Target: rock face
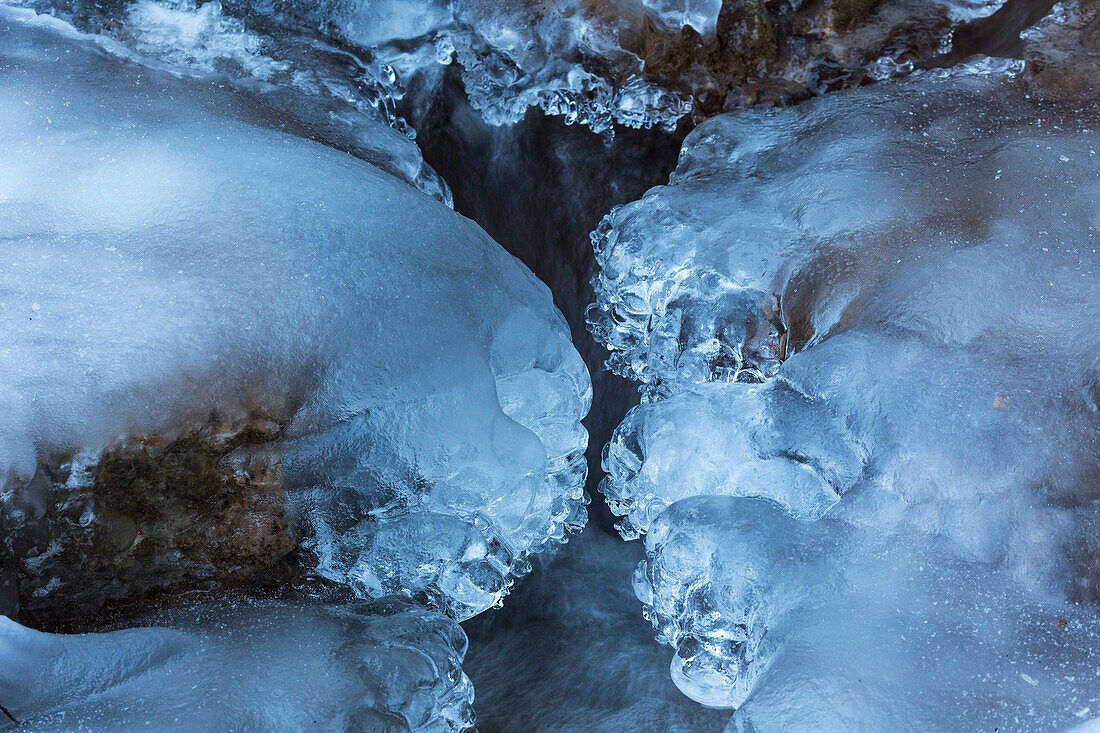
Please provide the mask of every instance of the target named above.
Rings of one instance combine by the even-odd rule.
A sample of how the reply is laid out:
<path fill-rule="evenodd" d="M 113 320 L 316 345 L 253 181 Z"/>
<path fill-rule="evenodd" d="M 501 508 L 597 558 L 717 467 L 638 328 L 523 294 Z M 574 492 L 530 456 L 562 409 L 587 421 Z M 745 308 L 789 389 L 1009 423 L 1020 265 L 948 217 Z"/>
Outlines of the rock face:
<path fill-rule="evenodd" d="M 723 3 L 715 35 L 703 38 L 687 28 L 677 33 L 650 27 L 640 34 L 634 50 L 643 60 L 646 79 L 688 95 L 693 101 L 696 121 L 724 111 L 758 105 L 788 105 L 828 91 L 861 84 L 912 67 L 913 62 L 934 55 L 946 38 L 954 22 L 946 4 L 929 0 L 824 0 L 806 3 L 777 3 L 758 0 L 734 0 Z"/>
<path fill-rule="evenodd" d="M 254 461 L 245 467 L 227 460 L 230 453 L 240 448 L 265 444 L 277 439 L 282 425 L 267 418 L 255 417 L 236 424 L 219 424 L 216 420 L 170 441 L 162 436 L 132 437 L 108 448 L 89 465 L 87 456 L 71 457 L 58 464 L 42 465 L 27 486 L 15 487 L 14 492 L 23 502 L 0 515 L 0 543 L 16 588 L 4 612 L 40 629 L 62 623 L 83 625 L 96 618 L 105 604 L 133 605 L 163 592 L 273 584 L 289 579 L 297 569 L 297 539 L 289 517 L 287 497 L 276 470 L 268 462 Z"/>

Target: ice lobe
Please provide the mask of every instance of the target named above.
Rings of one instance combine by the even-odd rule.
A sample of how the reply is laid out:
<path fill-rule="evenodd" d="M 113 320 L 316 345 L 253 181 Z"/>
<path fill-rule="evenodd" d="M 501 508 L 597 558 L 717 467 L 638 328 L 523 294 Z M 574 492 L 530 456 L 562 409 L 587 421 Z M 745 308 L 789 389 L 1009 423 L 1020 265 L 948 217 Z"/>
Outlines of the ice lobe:
<path fill-rule="evenodd" d="M 624 419 L 605 448 L 603 463 L 608 473 L 600 484 L 613 512 L 625 518 L 617 525 L 625 538 L 637 538 L 668 505 L 680 499 L 710 494 L 765 497 L 782 504 L 795 518 L 816 520 L 838 500 L 838 494 L 861 476 L 865 458 L 862 447 L 833 415 L 824 415 L 811 399 L 778 382 L 764 386 L 712 383 L 669 399 L 637 405 Z M 793 434 L 813 444 L 790 448 Z M 802 426 L 813 422 L 818 432 L 804 435 Z"/>
<path fill-rule="evenodd" d="M 612 350 L 611 367 L 641 383 L 647 400 L 626 418 L 606 450 L 604 490 L 628 538 L 649 531 L 635 589 L 663 640 L 676 648 L 673 677 L 684 692 L 705 704 L 740 708 L 731 731 L 968 729 L 1012 725 L 1040 731 L 1069 727 L 1080 709 L 1097 709 L 1097 510 L 1100 488 L 1098 219 L 1100 112 L 1093 102 L 1056 105 L 1027 96 L 1012 66 L 987 63 L 826 97 L 795 109 L 721 116 L 692 132 L 670 183 L 609 214 L 594 237 L 601 266 L 592 329 Z"/>
<path fill-rule="evenodd" d="M 529 555 L 583 524 L 584 430 L 579 424 L 591 399 L 588 375 L 547 289 L 473 223 L 379 169 L 342 152 L 253 123 L 254 108 L 230 91 L 126 63 L 62 22 L 23 10 L 0 8 L 0 124 L 5 140 L 0 162 L 0 402 L 0 512 L 20 511 L 19 525 L 43 515 L 41 467 L 65 461 L 85 466 L 124 436 L 178 436 L 215 414 L 229 422 L 257 413 L 277 417 L 276 440 L 234 450 L 224 464 L 246 480 L 257 466 L 275 472 L 296 511 L 305 548 L 316 555 L 320 573 L 373 597 L 402 592 L 464 618 L 498 602 Z M 43 547 L 39 577 L 49 578 L 51 550 Z M 78 485 L 92 470 L 70 474 Z"/>
<path fill-rule="evenodd" d="M 681 689 L 707 705 L 738 708 L 726 730 L 738 733 L 793 730 L 1061 730 L 1071 726 L 1098 703 L 1096 667 L 1100 653 L 1096 610 L 1029 593 L 996 564 L 962 562 L 946 544 L 903 528 L 869 530 L 828 517 L 813 523 L 799 522 L 768 501 L 732 497 L 697 497 L 677 503 L 656 521 L 646 541 L 648 558 L 635 578 L 642 597 L 653 587 L 660 633 L 670 635 L 676 645 L 671 674 Z"/>
<path fill-rule="evenodd" d="M 104 633 L 69 635 L 39 633 L 0 616 L 0 702 L 18 723 L 18 730 L 49 731 L 101 730 L 134 731 L 156 726 L 199 731 L 232 730 L 344 730 L 448 733 L 473 729 L 473 688 L 459 667 L 466 650 L 466 636 L 452 619 L 399 602 L 386 600 L 357 606 L 310 606 L 246 600 L 242 602 L 208 602 L 169 612 L 147 620 L 148 626 Z M 0 715 L 0 730 L 10 720 Z"/>

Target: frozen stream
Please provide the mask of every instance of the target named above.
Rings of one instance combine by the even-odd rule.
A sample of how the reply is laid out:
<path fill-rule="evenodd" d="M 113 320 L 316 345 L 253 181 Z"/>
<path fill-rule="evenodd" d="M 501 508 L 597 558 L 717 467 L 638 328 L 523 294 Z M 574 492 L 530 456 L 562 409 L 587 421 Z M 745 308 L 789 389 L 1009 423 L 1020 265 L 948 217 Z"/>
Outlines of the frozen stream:
<path fill-rule="evenodd" d="M 1096 1 L 909 0 L 801 2 L 360 0 L 351 2 L 139 0 L 0 0 L 0 730 L 513 732 L 1100 731 L 1100 30 Z"/>

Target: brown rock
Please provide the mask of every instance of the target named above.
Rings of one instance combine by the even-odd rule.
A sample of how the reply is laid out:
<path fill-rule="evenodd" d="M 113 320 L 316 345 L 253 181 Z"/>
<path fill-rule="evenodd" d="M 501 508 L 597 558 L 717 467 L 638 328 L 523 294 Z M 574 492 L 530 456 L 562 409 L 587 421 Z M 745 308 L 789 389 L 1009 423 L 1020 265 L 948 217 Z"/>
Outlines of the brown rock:
<path fill-rule="evenodd" d="M 107 449 L 93 467 L 79 468 L 71 459 L 44 465 L 23 492 L 25 504 L 0 520 L 9 524 L 0 544 L 7 555 L 7 576 L 0 567 L 0 600 L 3 604 L 4 577 L 14 577 L 20 620 L 40 627 L 85 621 L 105 605 L 135 602 L 158 593 L 282 582 L 292 576 L 296 541 L 287 512 L 286 497 L 273 462 L 254 457 L 243 467 L 227 459 L 236 448 L 276 441 L 282 429 L 278 421 L 256 416 L 229 426 L 213 420 L 172 440 L 159 436 L 135 436 Z"/>
<path fill-rule="evenodd" d="M 1024 79 L 1030 93 L 1040 99 L 1073 103 L 1094 103 L 1100 90 L 1100 3 L 1095 0 L 1068 0 L 1061 4 L 1060 12 L 1050 15 L 1025 35 L 1024 43 L 1024 57 L 1026 61 Z"/>

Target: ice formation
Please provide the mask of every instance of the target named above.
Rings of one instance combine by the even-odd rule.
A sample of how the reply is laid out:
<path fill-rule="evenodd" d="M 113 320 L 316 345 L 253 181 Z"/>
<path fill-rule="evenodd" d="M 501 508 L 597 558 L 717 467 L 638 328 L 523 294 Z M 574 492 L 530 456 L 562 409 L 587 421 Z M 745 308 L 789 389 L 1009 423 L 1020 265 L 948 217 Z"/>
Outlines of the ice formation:
<path fill-rule="evenodd" d="M 311 134 L 328 137 L 415 180 L 425 190 L 446 198 L 446 185 L 417 159 L 413 145 L 380 144 L 368 121 L 382 121 L 410 139 L 414 133 L 393 109 L 411 83 L 418 91 L 412 109 L 428 107 L 446 65 L 455 65 L 471 102 L 492 125 L 514 124 L 534 108 L 609 135 L 616 125 L 672 131 L 688 115 L 699 118 L 758 103 L 790 103 L 868 79 L 904 74 L 951 43 L 952 28 L 997 9 L 1000 0 L 890 0 L 881 4 L 849 0 L 811 3 L 722 2 L 718 0 L 504 0 L 372 0 L 308 2 L 297 0 L 226 0 L 197 4 L 192 0 L 136 0 L 117 7 L 77 0 L 18 0 L 22 4 L 61 15 L 86 30 L 103 31 L 135 49 L 187 73 L 218 71 L 282 110 L 297 109 L 299 118 L 320 128 Z"/>
<path fill-rule="evenodd" d="M 688 25 L 715 26 L 719 2 L 667 2 L 554 0 L 543 4 L 520 0 L 485 2 L 474 0 L 397 0 L 351 2 L 301 3 L 291 0 L 275 4 L 278 14 L 321 25 L 352 44 L 373 48 L 406 80 L 418 74 L 436 74 L 439 64 L 458 63 L 470 101 L 491 124 L 515 124 L 533 107 L 564 118 L 567 123 L 585 124 L 598 131 L 608 131 L 615 122 L 635 127 L 671 126 L 691 110 L 690 100 L 681 93 L 648 81 L 643 74 L 644 61 L 629 48 L 649 22 L 667 23 L 675 30 Z M 267 4 L 252 4 L 250 9 L 265 13 Z"/>
<path fill-rule="evenodd" d="M 826 2 L 778 2 L 703 0 L 507 0 L 396 0 L 304 4 L 289 0 L 276 6 L 305 17 L 353 43 L 376 47 L 405 80 L 428 72 L 433 62 L 458 65 L 470 101 L 491 124 L 513 124 L 534 107 L 605 134 L 617 125 L 673 131 L 686 116 L 696 120 L 727 110 L 763 103 L 791 103 L 869 79 L 909 73 L 915 64 L 951 45 L 951 31 L 965 21 L 993 12 L 1004 0 L 830 0 Z"/>
<path fill-rule="evenodd" d="M 208 602 L 161 613 L 142 627 L 104 633 L 66 635 L 37 632 L 0 616 L 0 702 L 18 724 L 14 729 L 41 732 L 171 730 L 207 731 L 344 730 L 419 733 L 454 733 L 472 728 L 473 689 L 460 668 L 467 641 L 459 625 L 446 617 L 392 599 L 356 606 L 319 606 L 244 600 Z M 0 713 L 0 730 L 8 729 L 9 718 Z"/>
<path fill-rule="evenodd" d="M 610 367 L 640 383 L 646 398 L 623 422 L 605 452 L 605 492 L 627 538 L 646 532 L 647 559 L 635 575 L 635 589 L 662 640 L 676 648 L 672 676 L 688 695 L 708 705 L 737 708 L 730 731 L 1062 729 L 1100 709 L 1100 615 L 1093 604 L 1099 599 L 1100 413 L 1100 209 L 1100 113 L 1092 100 L 1046 104 L 1026 96 L 1013 64 L 980 62 L 958 71 L 917 74 L 913 79 L 825 97 L 794 109 L 725 115 L 703 124 L 688 137 L 671 182 L 610 213 L 593 237 L 600 266 L 592 331 L 612 349 Z"/>
<path fill-rule="evenodd" d="M 136 0 L 120 5 L 89 4 L 83 0 L 26 0 L 11 4 L 58 16 L 95 37 L 98 43 L 110 53 L 177 76 L 208 80 L 233 87 L 241 101 L 256 108 L 251 120 L 346 150 L 408 181 L 432 197 L 451 204 L 448 185 L 423 161 L 412 131 L 394 109 L 404 92 L 392 69 L 366 49 L 348 49 L 310 28 L 283 27 L 263 17 L 247 22 L 227 11 L 218 0 L 197 4 L 191 0 Z"/>
<path fill-rule="evenodd" d="M 259 474 L 278 476 L 321 573 L 372 598 L 395 593 L 416 597 L 461 619 L 498 603 L 529 554 L 554 543 L 584 523 L 585 432 L 580 424 L 590 400 L 589 378 L 547 289 L 475 225 L 395 177 L 346 153 L 283 132 L 234 90 L 168 74 L 119 58 L 109 42 L 32 11 L 0 7 L 0 242 L 0 510 L 8 524 L 30 528 L 46 514 L 46 490 L 79 491 L 94 473 L 97 457 L 124 436 L 177 436 L 216 413 L 223 422 L 260 414 L 272 425 L 265 440 L 244 442 L 223 461 L 245 484 Z M 39 593 L 49 593 L 55 575 L 72 569 L 50 567 L 57 547 L 37 546 L 32 534 L 5 550 L 35 563 Z M 92 506 L 78 523 L 117 522 Z M 67 486 L 58 486 L 48 468 L 61 465 Z"/>
<path fill-rule="evenodd" d="M 555 236 L 485 210 L 507 205 L 499 191 L 525 176 L 520 205 L 550 191 L 622 200 L 622 168 L 582 185 L 586 144 L 553 145 L 540 118 L 488 137 L 484 124 L 513 125 L 535 108 L 609 136 L 616 125 L 665 130 L 741 107 L 788 103 L 904 74 L 951 46 L 951 32 L 1019 0 L 724 2 L 717 0 L 123 0 L 0 0 L 0 610 L 33 627 L 98 629 L 82 636 L 41 633 L 0 616 L 0 724 L 35 730 L 187 728 L 467 731 L 474 723 L 461 622 L 499 603 L 536 554 L 583 525 L 589 377 L 547 289 L 477 226 L 450 210 L 451 192 L 418 151 L 408 117 L 437 136 L 424 149 L 463 182 L 467 211 L 508 234 L 538 266 L 594 207 L 549 205 L 542 218 L 573 217 Z M 495 709 L 487 727 L 695 730 L 728 720 L 727 733 L 854 730 L 1096 730 L 1100 723 L 1100 197 L 1095 2 L 1066 2 L 1018 43 L 1023 62 L 984 61 L 781 109 L 716 116 L 689 135 L 670 183 L 609 214 L 592 237 L 599 269 L 589 321 L 615 372 L 638 383 L 643 396 L 605 447 L 603 492 L 629 546 L 591 534 L 522 590 L 525 606 L 468 624 L 481 646 L 471 657 Z M 632 592 L 672 655 L 670 681 L 645 625 L 622 614 Z M 676 138 L 633 131 L 632 165 Z M 561 299 L 576 295 L 584 257 L 564 257 Z M 461 85 L 481 119 L 450 102 Z M 509 144 L 546 149 L 512 156 Z"/>

